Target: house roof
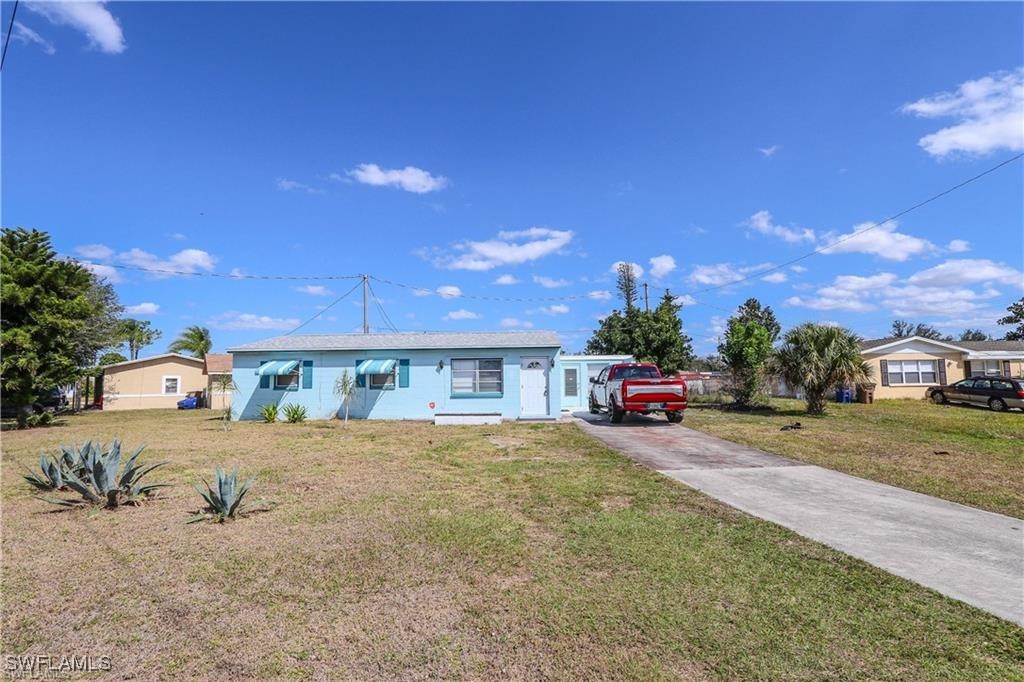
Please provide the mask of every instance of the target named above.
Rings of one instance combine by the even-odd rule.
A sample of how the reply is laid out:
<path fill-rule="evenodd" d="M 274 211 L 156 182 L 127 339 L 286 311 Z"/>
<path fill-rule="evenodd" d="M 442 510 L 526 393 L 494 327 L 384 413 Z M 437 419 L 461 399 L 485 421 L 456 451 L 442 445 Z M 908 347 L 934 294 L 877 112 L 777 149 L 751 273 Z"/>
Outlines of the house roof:
<path fill-rule="evenodd" d="M 174 358 L 202 364 L 203 359 L 177 353 L 166 353 L 163 354 L 135 359 L 103 366 L 104 370 L 117 367 L 121 367 L 149 361 Z"/>
<path fill-rule="evenodd" d="M 918 341 L 966 353 L 989 352 L 995 352 L 1024 353 L 1024 341 L 991 340 L 987 341 L 948 341 L 931 339 L 919 336 L 911 336 L 909 337 L 891 337 L 879 339 L 865 340 L 861 342 L 861 349 L 865 351 L 880 351 L 890 346 L 910 341 Z"/>
<path fill-rule="evenodd" d="M 206 369 L 206 374 L 223 374 L 232 372 L 232 358 L 231 354 L 219 354 L 207 353 L 205 357 Z"/>
<path fill-rule="evenodd" d="M 553 348 L 560 347 L 561 343 L 557 334 L 549 331 L 504 331 L 500 332 L 413 332 L 357 334 L 326 334 L 279 336 L 230 348 L 228 352 L 281 351 L 377 350 L 455 349 L 540 347 Z"/>

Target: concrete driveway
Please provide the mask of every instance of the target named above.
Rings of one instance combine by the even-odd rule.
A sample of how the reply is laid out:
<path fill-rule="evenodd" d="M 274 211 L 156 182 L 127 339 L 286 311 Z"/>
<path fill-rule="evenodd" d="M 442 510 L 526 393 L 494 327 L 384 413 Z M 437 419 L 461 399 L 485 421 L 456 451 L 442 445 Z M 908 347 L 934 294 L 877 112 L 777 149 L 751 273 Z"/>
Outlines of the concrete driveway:
<path fill-rule="evenodd" d="M 754 516 L 766 519 L 900 576 L 1024 626 L 1024 521 L 772 455 L 655 418 L 629 417 L 620 425 L 612 425 L 604 415 L 574 414 L 586 432 L 641 463 Z"/>

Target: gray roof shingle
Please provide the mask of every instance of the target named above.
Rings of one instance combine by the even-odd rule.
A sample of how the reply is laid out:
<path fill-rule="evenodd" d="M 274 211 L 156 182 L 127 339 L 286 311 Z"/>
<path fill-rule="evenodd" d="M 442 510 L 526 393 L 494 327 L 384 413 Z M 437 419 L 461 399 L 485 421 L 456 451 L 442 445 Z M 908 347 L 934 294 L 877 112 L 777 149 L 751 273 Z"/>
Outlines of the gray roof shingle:
<path fill-rule="evenodd" d="M 987 341 L 974 341 L 938 340 L 942 343 L 973 351 L 1024 351 L 1024 341 L 991 340 Z M 901 338 L 893 337 L 865 340 L 861 342 L 861 348 L 865 350 L 886 345 L 901 340 Z"/>
<path fill-rule="evenodd" d="M 482 348 L 482 349 L 531 347 L 559 348 L 561 343 L 557 333 L 549 331 L 498 331 L 494 332 L 417 332 L 354 334 L 323 334 L 280 336 L 229 348 L 229 352 L 278 351 L 376 350 L 463 349 Z"/>

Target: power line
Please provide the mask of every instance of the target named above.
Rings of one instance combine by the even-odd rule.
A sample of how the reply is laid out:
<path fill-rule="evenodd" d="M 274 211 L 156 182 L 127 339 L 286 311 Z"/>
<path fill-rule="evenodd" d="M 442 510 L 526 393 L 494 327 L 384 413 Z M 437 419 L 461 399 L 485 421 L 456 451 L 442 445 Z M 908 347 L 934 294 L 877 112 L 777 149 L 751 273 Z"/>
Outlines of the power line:
<path fill-rule="evenodd" d="M 384 309 L 381 301 L 372 287 L 368 284 L 369 291 L 376 306 L 386 326 L 393 332 L 398 333 L 399 331 L 390 318 Z"/>
<path fill-rule="evenodd" d="M 741 278 L 695 291 L 696 294 L 705 293 L 737 284 L 789 266 L 816 255 L 824 253 L 841 243 L 851 240 L 901 217 L 934 201 L 974 182 L 1007 165 L 1024 157 L 1024 152 L 1009 158 L 994 166 L 976 175 L 922 201 L 866 228 L 852 233 L 829 244 L 775 266 L 757 271 Z"/>
<path fill-rule="evenodd" d="M 2 71 L 11 37 L 16 14 L 19 4 L 19 0 L 15 0 L 7 34 L 4 42 L 2 54 L 0 57 L 0 71 Z"/>
<path fill-rule="evenodd" d="M 325 312 L 333 307 L 348 296 L 362 285 L 362 280 L 349 290 L 319 311 L 313 316 L 300 324 L 283 335 L 286 336 L 290 335 L 317 319 Z"/>

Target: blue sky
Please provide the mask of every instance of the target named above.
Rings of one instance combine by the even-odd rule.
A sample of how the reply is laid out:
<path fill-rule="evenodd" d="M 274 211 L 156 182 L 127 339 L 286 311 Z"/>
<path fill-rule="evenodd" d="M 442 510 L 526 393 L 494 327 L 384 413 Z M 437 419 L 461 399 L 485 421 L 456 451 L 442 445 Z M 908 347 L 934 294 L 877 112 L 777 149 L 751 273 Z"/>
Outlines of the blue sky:
<path fill-rule="evenodd" d="M 636 263 L 657 296 L 667 287 L 684 302 L 683 322 L 699 353 L 712 352 L 725 317 L 750 295 L 774 307 L 785 327 L 809 320 L 838 322 L 868 337 L 884 335 L 893 317 L 928 322 L 954 334 L 967 326 L 997 331 L 994 321 L 1024 287 L 1024 165 L 1020 160 L 893 223 L 827 246 L 1024 150 L 1024 11 L 1021 4 L 466 4 L 84 3 L 65 5 L 22 3 L 2 76 L 2 223 L 47 230 L 61 253 L 83 259 L 112 280 L 131 315 L 151 320 L 165 336 L 147 352 L 161 352 L 185 325 L 210 326 L 217 349 L 288 331 L 354 286 L 351 280 L 276 280 L 155 274 L 112 267 L 127 265 L 207 274 L 374 275 L 412 288 L 373 283 L 392 324 L 401 329 L 558 329 L 570 351 L 582 348 L 597 319 L 615 306 L 612 267 L 617 260 Z M 306 332 L 356 331 L 362 323 L 357 291 L 302 329 Z M 821 247 L 827 251 L 780 270 L 766 269 Z M 386 326 L 374 308 L 371 326 Z"/>

